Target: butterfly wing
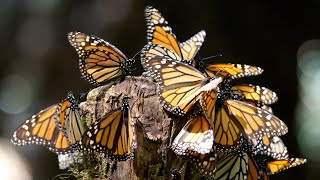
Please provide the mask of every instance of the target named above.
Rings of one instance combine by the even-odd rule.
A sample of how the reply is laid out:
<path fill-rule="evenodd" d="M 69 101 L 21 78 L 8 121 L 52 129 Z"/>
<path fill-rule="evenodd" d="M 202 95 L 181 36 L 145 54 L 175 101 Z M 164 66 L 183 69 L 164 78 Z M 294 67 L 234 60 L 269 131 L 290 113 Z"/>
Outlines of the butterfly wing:
<path fill-rule="evenodd" d="M 124 104 L 123 108 L 118 110 L 112 111 L 108 113 L 103 117 L 99 120 L 93 123 L 85 133 L 80 141 L 80 145 L 82 150 L 89 152 L 101 152 L 106 154 L 112 159 L 121 160 L 125 160 L 129 158 L 133 155 L 133 150 L 135 147 L 135 137 L 133 123 L 128 107 Z"/>
<path fill-rule="evenodd" d="M 265 135 L 256 139 L 252 139 L 251 141 L 253 145 L 253 153 L 255 154 L 266 155 L 271 157 L 275 159 L 287 159 L 289 155 L 288 156 L 288 152 L 287 148 L 279 136 L 267 136 Z"/>
<path fill-rule="evenodd" d="M 224 150 L 230 150 L 235 148 L 239 146 L 239 136 L 241 131 L 237 125 L 233 121 L 226 110 L 225 109 L 218 106 L 216 104 L 217 97 L 215 91 L 211 91 L 207 92 L 204 92 L 201 98 L 201 99 L 200 103 L 204 110 L 206 115 L 210 122 L 210 125 L 213 129 L 215 141 L 216 145 L 219 150 L 223 149 Z"/>
<path fill-rule="evenodd" d="M 27 120 L 14 132 L 13 137 L 10 141 L 15 145 L 20 145 L 18 146 L 29 144 L 43 145 L 49 148 L 50 150 L 59 154 L 70 153 L 70 147 L 67 141 L 67 139 L 60 130 L 56 127 L 55 120 L 54 116 L 58 105 L 53 105 L 41 111 L 37 114 L 32 116 L 31 118 Z"/>
<path fill-rule="evenodd" d="M 79 32 L 70 32 L 68 35 L 69 42 L 76 50 L 79 56 L 79 66 L 82 76 L 86 78 L 90 83 L 96 85 L 100 85 L 117 78 L 122 75 L 129 73 L 133 61 L 129 60 L 121 51 L 111 44 L 98 37 Z"/>
<path fill-rule="evenodd" d="M 191 64 L 193 59 L 197 53 L 200 49 L 203 43 L 206 36 L 206 32 L 203 30 L 202 30 L 190 38 L 186 41 L 182 43 L 180 43 L 180 46 L 182 54 L 183 60 L 186 60 L 188 64 Z M 195 67 L 195 65 L 192 66 Z"/>
<path fill-rule="evenodd" d="M 224 102 L 224 106 L 228 112 L 229 116 L 232 117 L 233 121 L 239 124 L 243 129 L 244 135 L 251 139 L 255 139 L 263 135 L 270 136 L 274 135 L 279 136 L 286 134 L 288 131 L 286 124 L 278 118 L 272 114 L 262 109 L 240 101 L 234 100 L 227 100 Z"/>
<path fill-rule="evenodd" d="M 240 140 L 242 145 L 238 148 L 233 150 L 234 151 L 228 152 L 221 151 L 218 153 L 217 166 L 217 170 L 214 175 L 214 179 L 221 180 L 226 180 L 230 179 L 237 180 L 242 180 L 246 179 L 251 180 L 258 180 L 260 177 L 257 164 L 256 164 L 254 159 L 250 152 L 250 146 L 248 146 L 246 141 L 242 141 L 243 139 L 241 136 Z"/>
<path fill-rule="evenodd" d="M 203 43 L 206 35 L 205 31 L 200 31 L 185 42 L 183 43 L 179 43 L 176 38 L 175 34 L 173 34 L 172 30 L 168 23 L 161 14 L 158 10 L 150 6 L 145 9 L 145 15 L 147 23 L 148 32 L 147 37 L 148 43 L 143 49 L 141 55 L 141 62 L 144 68 L 148 71 L 145 65 L 145 57 L 161 56 L 173 59 L 178 61 L 182 61 L 188 64 L 192 64 L 192 60 L 199 50 Z"/>
<path fill-rule="evenodd" d="M 173 151 L 178 155 L 186 155 L 187 150 L 190 151 L 194 151 L 198 153 L 203 153 L 201 154 L 209 153 L 212 149 L 214 138 L 212 129 L 210 129 L 209 124 L 205 116 L 201 115 L 197 115 L 199 116 L 191 117 L 173 141 L 172 146 Z"/>
<path fill-rule="evenodd" d="M 156 80 L 159 85 L 160 94 L 160 98 L 166 109 L 174 114 L 182 116 L 193 106 L 196 101 L 200 98 L 201 92 L 210 90 L 215 89 L 222 80 L 221 78 L 217 78 L 212 80 L 206 79 L 201 72 L 194 68 L 185 64 L 166 58 L 162 57 L 150 57 L 146 60 L 148 67 L 150 67 Z"/>
<path fill-rule="evenodd" d="M 73 92 L 69 92 L 67 98 L 68 99 L 63 100 L 58 106 L 55 116 L 56 123 L 57 125 L 63 133 L 66 138 L 67 136 L 68 143 L 72 146 L 76 146 L 76 143 L 80 140 L 86 129 L 86 127 L 83 122 L 79 112 L 79 106 L 77 101 L 74 97 L 72 93 Z"/>
<path fill-rule="evenodd" d="M 290 168 L 300 165 L 304 164 L 308 161 L 306 159 L 300 158 L 292 158 L 288 159 L 278 160 L 272 161 L 267 163 L 267 174 L 270 175 L 278 173 L 287 169 Z"/>
<path fill-rule="evenodd" d="M 205 67 L 204 71 L 207 77 L 212 77 L 218 75 L 222 76 L 222 77 L 234 79 L 248 76 L 252 76 L 261 74 L 263 71 L 263 69 L 259 67 L 242 64 L 210 64 Z"/>
<path fill-rule="evenodd" d="M 259 104 L 265 104 L 269 105 L 275 103 L 278 99 L 276 93 L 271 90 L 267 88 L 258 86 L 259 85 L 253 85 L 249 84 L 247 85 L 242 85 L 232 86 L 231 89 L 232 96 L 238 96 L 240 100 L 253 101 Z"/>
<path fill-rule="evenodd" d="M 164 18 L 160 12 L 156 9 L 150 6 L 147 6 L 145 10 L 145 16 L 147 23 L 147 37 L 148 43 L 151 43 L 155 45 L 159 45 L 164 48 L 171 51 L 173 53 L 177 54 L 180 59 L 182 59 L 182 54 L 179 43 L 176 39 L 176 37 L 172 32 L 172 30 L 168 23 Z"/>
<path fill-rule="evenodd" d="M 205 154 L 198 153 L 194 151 L 190 151 L 188 156 L 186 157 L 190 160 L 189 161 L 193 166 L 195 168 L 200 171 L 202 175 L 209 176 L 213 176 L 216 170 L 216 153 L 215 146 L 213 146 L 213 151 Z"/>

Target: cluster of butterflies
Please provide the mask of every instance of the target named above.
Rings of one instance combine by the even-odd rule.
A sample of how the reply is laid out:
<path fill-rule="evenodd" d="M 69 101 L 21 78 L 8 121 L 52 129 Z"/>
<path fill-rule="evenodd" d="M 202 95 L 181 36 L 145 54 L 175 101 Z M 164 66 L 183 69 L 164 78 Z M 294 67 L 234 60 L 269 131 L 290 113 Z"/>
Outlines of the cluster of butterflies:
<path fill-rule="evenodd" d="M 274 115 L 270 106 L 278 100 L 276 93 L 267 88 L 254 85 L 232 85 L 232 79 L 262 74 L 263 69 L 254 66 L 239 64 L 204 64 L 202 60 L 196 61 L 195 56 L 201 47 L 206 35 L 205 31 L 201 31 L 183 43 L 178 42 L 168 23 L 157 9 L 149 6 L 145 9 L 147 25 L 147 44 L 141 52 L 141 63 L 147 75 L 151 77 L 158 85 L 157 87 L 160 100 L 165 110 L 185 119 L 185 124 L 175 137 L 170 146 L 175 154 L 184 158 L 202 173 L 208 179 L 268 179 L 268 176 L 298 165 L 304 164 L 307 159 L 299 158 L 289 158 L 287 148 L 280 137 L 288 132 L 286 124 Z M 59 154 L 67 154 L 77 150 L 90 153 L 95 152 L 103 153 L 111 159 L 120 161 L 133 158 L 136 143 L 135 124 L 130 111 L 130 97 L 121 98 L 122 106 L 98 118 L 95 122 L 85 123 L 79 109 L 79 103 L 70 91 L 66 99 L 41 111 L 23 123 L 14 133 L 12 140 L 13 145 L 37 144 L 46 146 L 51 150 Z M 79 32 L 70 32 L 68 36 L 69 42 L 76 50 L 79 56 L 79 66 L 82 76 L 95 86 L 102 85 L 112 81 L 121 79 L 132 72 L 132 66 L 136 60 L 127 58 L 121 51 L 111 44 L 98 37 Z"/>

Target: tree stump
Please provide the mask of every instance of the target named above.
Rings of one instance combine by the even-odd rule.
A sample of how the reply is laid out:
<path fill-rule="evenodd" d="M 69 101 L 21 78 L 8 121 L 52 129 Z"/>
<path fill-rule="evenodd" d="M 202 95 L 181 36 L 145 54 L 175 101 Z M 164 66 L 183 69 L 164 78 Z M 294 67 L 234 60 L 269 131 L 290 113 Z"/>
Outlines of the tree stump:
<path fill-rule="evenodd" d="M 187 120 L 173 115 L 169 112 L 165 111 L 160 103 L 157 91 L 157 84 L 144 77 L 133 77 L 127 76 L 122 82 L 114 83 L 92 89 L 87 96 L 87 100 L 80 104 L 81 113 L 86 117 L 94 121 L 105 115 L 105 114 L 122 106 L 123 97 L 129 97 L 128 101 L 130 106 L 131 115 L 135 123 L 135 129 L 137 141 L 137 146 L 134 152 L 134 159 L 115 163 L 117 168 L 110 179 L 191 179 L 190 170 L 186 171 L 187 164 L 185 160 L 175 155 L 173 151 L 170 149 L 170 145 L 174 138 Z"/>

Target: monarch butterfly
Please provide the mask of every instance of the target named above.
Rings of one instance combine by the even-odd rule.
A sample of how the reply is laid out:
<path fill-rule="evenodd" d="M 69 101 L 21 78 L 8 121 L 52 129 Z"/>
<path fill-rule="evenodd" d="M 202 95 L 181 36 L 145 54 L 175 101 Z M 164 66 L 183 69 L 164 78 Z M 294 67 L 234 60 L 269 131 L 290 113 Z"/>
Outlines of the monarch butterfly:
<path fill-rule="evenodd" d="M 183 43 L 179 43 L 176 38 L 176 37 L 173 33 L 171 28 L 168 23 L 161 14 L 158 10 L 148 5 L 145 10 L 145 15 L 147 23 L 147 39 L 148 43 L 143 49 L 141 55 L 141 60 L 143 67 L 147 70 L 149 70 L 145 62 L 145 57 L 163 56 L 169 58 L 187 63 L 188 64 L 192 64 L 192 60 L 199 50 L 203 43 L 206 35 L 205 31 L 202 30 Z"/>
<path fill-rule="evenodd" d="M 75 98 L 72 92 L 69 92 L 66 100 L 64 100 L 60 103 L 59 104 L 55 114 L 55 120 L 58 127 L 63 133 L 65 137 L 66 137 L 69 144 L 73 147 L 75 147 L 77 142 L 78 142 L 84 133 L 86 129 L 86 127 L 83 122 L 80 116 L 79 109 L 78 101 Z"/>
<path fill-rule="evenodd" d="M 227 100 L 227 98 L 240 100 L 255 106 L 263 108 L 264 107 L 268 107 L 267 111 L 272 113 L 272 108 L 264 104 L 269 105 L 275 103 L 278 99 L 276 93 L 267 88 L 254 85 L 244 85 L 232 86 L 227 84 L 231 81 L 223 81 L 223 85 L 220 84 L 218 90 L 217 94 L 228 94 L 223 98 Z M 253 146 L 253 154 L 262 154 L 270 156 L 276 159 L 284 159 L 288 157 L 288 152 L 286 147 L 282 141 L 279 136 L 270 136 L 264 135 L 257 138 L 258 139 L 252 138 L 249 139 Z"/>
<path fill-rule="evenodd" d="M 264 178 L 266 180 L 267 180 L 269 175 L 272 175 L 283 171 L 290 168 L 295 167 L 299 165 L 305 164 L 307 161 L 306 159 L 302 158 L 287 158 L 283 159 L 275 160 L 269 157 L 263 156 L 260 155 L 255 157 L 257 165 L 259 167 L 260 175 L 261 173 Z"/>
<path fill-rule="evenodd" d="M 55 120 L 55 114 L 57 113 L 58 105 L 52 105 L 45 109 L 40 111 L 38 114 L 34 115 L 23 123 L 14 133 L 11 142 L 15 145 L 21 146 L 22 145 L 30 144 L 43 145 L 47 147 L 52 151 L 58 154 L 65 154 L 71 152 L 72 148 L 69 145 L 67 137 L 63 133 L 56 125 Z M 67 99 L 62 102 L 64 103 L 67 102 Z"/>
<path fill-rule="evenodd" d="M 208 153 L 212 150 L 213 143 L 214 141 L 214 137 L 212 129 L 210 129 L 210 126 L 208 121 L 205 116 L 200 114 L 201 113 L 198 113 L 191 116 L 185 125 L 175 138 L 171 146 L 172 150 L 178 155 L 187 155 L 187 150 L 190 151 L 195 151 L 195 152 L 203 154 Z"/>
<path fill-rule="evenodd" d="M 136 141 L 134 127 L 134 123 L 131 115 L 127 98 L 124 98 L 122 107 L 116 110 L 110 112 L 98 120 L 94 122 L 84 134 L 82 138 L 79 142 L 81 149 L 88 152 L 100 152 L 104 153 L 112 159 L 115 160 L 126 160 L 133 156 L 133 151 L 136 146 Z"/>
<path fill-rule="evenodd" d="M 239 85 L 232 86 L 229 78 L 225 79 L 224 79 L 222 83 L 220 83 L 217 89 L 217 95 L 218 99 L 231 99 L 243 101 L 252 105 L 259 107 L 272 113 L 272 108 L 268 105 L 275 103 L 278 99 L 277 94 L 271 90 L 267 88 L 256 85 L 247 84 Z"/>
<path fill-rule="evenodd" d="M 190 109 L 199 99 L 202 93 L 208 91 L 214 90 L 217 86 L 222 81 L 222 77 L 215 77 L 207 78 L 200 72 L 196 69 L 190 66 L 180 62 L 168 58 L 156 56 L 157 57 L 147 57 L 146 62 L 151 69 L 154 75 L 155 79 L 159 85 L 160 99 L 164 105 L 164 108 L 173 113 L 177 115 L 182 116 L 186 114 Z"/>
<path fill-rule="evenodd" d="M 275 135 L 279 136 L 287 133 L 288 129 L 285 123 L 272 114 L 262 109 L 247 103 L 241 101 L 229 99 L 225 100 L 217 100 L 215 92 L 203 92 L 200 102 L 204 108 L 205 113 L 210 121 L 211 125 L 213 128 L 215 136 L 215 141 L 219 149 L 232 149 L 239 146 L 239 138 L 241 134 L 250 140 L 255 139 L 264 135 L 269 136 Z"/>
<path fill-rule="evenodd" d="M 80 32 L 69 32 L 68 35 L 68 39 L 70 43 L 76 50 L 79 56 L 79 68 L 83 77 L 87 79 L 91 84 L 96 85 L 100 85 L 112 80 L 116 79 L 131 72 L 131 67 L 134 63 L 134 59 L 129 59 L 117 48 L 111 44 L 100 38 L 96 36 L 90 35 Z"/>
<path fill-rule="evenodd" d="M 213 175 L 213 179 L 218 180 L 227 180 L 231 179 L 236 180 L 242 180 L 246 179 L 251 180 L 256 180 L 260 178 L 260 176 L 258 168 L 256 163 L 255 162 L 254 158 L 250 152 L 250 146 L 246 143 L 242 143 L 242 144 L 239 148 L 235 149 L 231 152 L 225 153 L 227 152 L 220 152 L 218 153 L 217 164 L 216 163 L 217 169 Z"/>
<path fill-rule="evenodd" d="M 254 76 L 262 74 L 264 70 L 261 68 L 260 67 L 243 64 L 230 64 L 232 63 L 226 64 L 213 64 L 203 65 L 201 62 L 197 67 L 200 71 L 204 73 L 207 77 L 211 77 L 219 75 L 225 78 L 235 79 L 238 78 L 250 76 Z"/>
<path fill-rule="evenodd" d="M 246 84 L 248 85 L 240 85 L 232 86 L 231 89 L 231 93 L 234 98 L 238 97 L 238 99 L 245 101 L 252 101 L 256 102 L 257 105 L 261 104 L 265 105 L 265 104 L 269 105 L 275 103 L 278 99 L 276 93 L 271 90 L 267 88 L 256 85 Z"/>

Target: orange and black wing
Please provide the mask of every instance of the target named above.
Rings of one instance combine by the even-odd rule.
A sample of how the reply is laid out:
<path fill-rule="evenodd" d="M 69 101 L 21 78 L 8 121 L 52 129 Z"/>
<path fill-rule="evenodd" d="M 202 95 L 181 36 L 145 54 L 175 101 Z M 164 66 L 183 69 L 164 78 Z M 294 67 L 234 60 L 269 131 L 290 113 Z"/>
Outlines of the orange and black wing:
<path fill-rule="evenodd" d="M 27 120 L 14 132 L 13 137 L 11 141 L 14 145 L 18 145 L 20 146 L 28 144 L 43 145 L 49 148 L 50 150 L 59 154 L 69 153 L 71 150 L 66 137 L 63 134 L 56 126 L 55 119 L 55 115 L 58 105 L 53 105 L 41 111 L 37 114 L 32 116 L 31 118 Z"/>
<path fill-rule="evenodd" d="M 209 123 L 205 116 L 201 115 L 196 115 L 198 116 L 192 117 L 190 118 L 174 140 L 171 147 L 174 152 L 178 155 L 186 155 L 187 151 L 192 151 L 203 154 L 208 153 L 212 150 L 214 139 L 213 131 L 210 127 Z"/>
<path fill-rule="evenodd" d="M 86 78 L 90 83 L 96 85 L 100 85 L 112 80 L 119 78 L 120 76 L 128 74 L 133 63 L 133 60 L 129 59 L 117 48 L 111 44 L 98 37 L 79 32 L 70 32 L 68 35 L 69 42 L 76 50 L 79 56 L 79 66 L 82 76 Z"/>
<path fill-rule="evenodd" d="M 178 57 L 180 57 L 180 61 L 183 58 L 179 43 L 176 38 L 176 37 L 172 32 L 172 30 L 168 23 L 161 14 L 158 10 L 150 6 L 147 6 L 145 10 L 145 16 L 147 24 L 147 39 L 148 43 L 150 43 L 154 45 L 159 45 L 164 48 L 172 52 L 173 53 L 177 54 Z"/>
<path fill-rule="evenodd" d="M 200 49 L 203 43 L 206 36 L 206 32 L 203 30 L 202 30 L 190 38 L 186 41 L 182 43 L 180 43 L 181 52 L 182 52 L 183 61 L 184 61 L 189 64 L 192 64 L 193 67 L 195 67 L 195 63 L 194 62 L 193 64 L 194 58 Z"/>
<path fill-rule="evenodd" d="M 145 15 L 147 23 L 147 30 L 148 34 L 147 35 L 148 44 L 143 48 L 141 55 L 141 62 L 144 68 L 148 71 L 145 65 L 145 57 L 161 56 L 184 62 L 188 64 L 192 64 L 192 60 L 199 50 L 203 43 L 206 35 L 205 31 L 200 31 L 185 42 L 183 43 L 179 43 L 176 38 L 176 37 L 173 33 L 171 28 L 168 23 L 161 14 L 158 10 L 150 6 L 145 9 Z"/>
<path fill-rule="evenodd" d="M 271 90 L 267 88 L 256 85 L 246 84 L 244 85 L 240 85 L 232 86 L 231 89 L 231 93 L 234 98 L 237 99 L 244 101 L 252 101 L 256 103 L 258 105 L 265 105 L 263 104 L 269 105 L 275 103 L 278 99 L 277 94 Z"/>
<path fill-rule="evenodd" d="M 264 135 L 260 137 L 259 137 L 256 139 L 251 139 L 251 143 L 253 144 L 253 153 L 255 154 L 266 155 L 271 157 L 275 159 L 287 159 L 289 155 L 288 152 L 287 148 L 279 136 L 268 136 Z"/>
<path fill-rule="evenodd" d="M 57 109 L 56 110 L 55 118 L 57 126 L 62 131 L 68 142 L 71 146 L 76 146 L 77 144 L 76 143 L 80 140 L 86 129 L 86 127 L 80 116 L 79 110 L 79 106 L 78 102 L 73 95 L 72 92 L 69 92 L 67 98 L 60 103 L 59 104 Z"/>
<path fill-rule="evenodd" d="M 85 133 L 80 141 L 81 149 L 87 152 L 100 152 L 104 153 L 108 156 L 113 159 L 120 160 L 125 160 L 133 156 L 133 151 L 136 146 L 136 141 L 134 129 L 134 124 L 133 120 L 129 111 L 129 106 L 127 102 L 128 101 L 124 101 L 122 109 L 117 110 L 109 112 L 103 117 L 99 120 L 93 123 Z"/>
<path fill-rule="evenodd" d="M 213 130 L 215 142 L 215 144 L 219 150 L 225 150 L 225 151 L 233 149 L 239 146 L 240 145 L 239 140 L 239 138 L 241 134 L 241 130 L 238 126 L 232 119 L 230 116 L 228 111 L 220 106 L 216 104 L 217 97 L 215 91 L 210 91 L 208 92 L 204 92 L 201 98 L 201 104 L 204 110 L 206 115 L 210 122 L 210 126 Z"/>
<path fill-rule="evenodd" d="M 221 76 L 225 78 L 229 78 L 233 79 L 250 76 L 260 75 L 263 71 L 263 69 L 259 67 L 242 64 L 208 64 L 204 69 L 204 73 L 205 73 L 207 77 L 212 77 L 217 75 Z"/>
<path fill-rule="evenodd" d="M 280 136 L 285 134 L 289 131 L 285 123 L 275 116 L 267 111 L 247 103 L 235 100 L 227 100 L 223 102 L 223 107 L 228 114 L 228 116 L 243 130 L 243 135 L 249 139 L 256 139 L 264 135 L 269 137 L 272 136 Z"/>
<path fill-rule="evenodd" d="M 267 174 L 270 175 L 275 174 L 290 168 L 300 165 L 304 164 L 308 161 L 306 159 L 300 158 L 288 158 L 290 159 L 277 160 L 268 162 L 267 165 Z"/>
<path fill-rule="evenodd" d="M 146 62 L 147 65 L 151 70 L 156 81 L 159 85 L 160 100 L 164 103 L 164 108 L 173 113 L 181 116 L 187 113 L 189 110 L 200 97 L 201 93 L 204 91 L 209 91 L 216 88 L 218 84 L 223 80 L 219 77 L 215 79 L 206 79 L 203 74 L 196 69 L 183 63 L 166 58 L 162 57 L 149 57 Z"/>

